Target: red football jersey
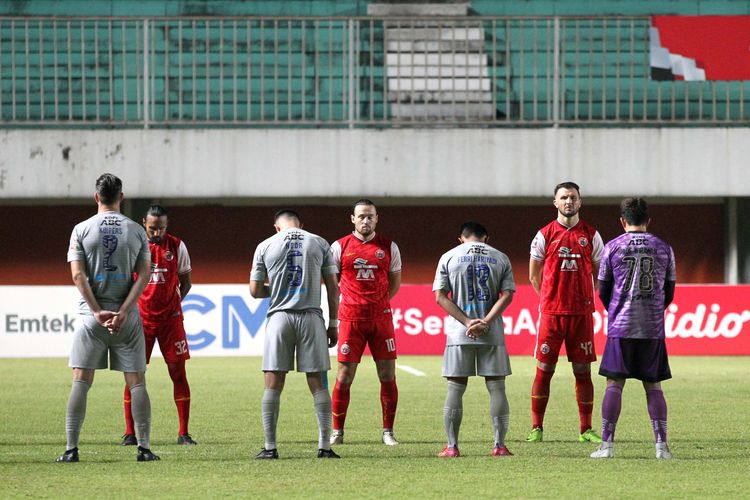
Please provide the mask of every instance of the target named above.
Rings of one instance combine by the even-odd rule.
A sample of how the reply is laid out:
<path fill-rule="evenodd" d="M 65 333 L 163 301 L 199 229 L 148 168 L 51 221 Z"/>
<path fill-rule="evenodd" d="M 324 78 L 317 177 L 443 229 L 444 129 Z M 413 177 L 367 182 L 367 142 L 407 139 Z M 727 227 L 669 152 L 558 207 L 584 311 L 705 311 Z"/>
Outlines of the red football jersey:
<path fill-rule="evenodd" d="M 341 300 L 339 308 L 339 319 L 351 321 L 366 321 L 377 320 L 391 314 L 389 292 L 389 273 L 401 271 L 401 261 L 398 247 L 390 240 L 376 233 L 372 239 L 366 242 L 358 238 L 353 233 L 334 242 L 332 250 L 340 272 L 340 282 Z"/>
<path fill-rule="evenodd" d="M 143 323 L 154 323 L 171 318 L 179 317 L 182 313 L 179 289 L 179 275 L 191 271 L 190 261 L 185 244 L 178 238 L 167 233 L 158 244 L 148 241 L 151 253 L 151 277 L 138 302 Z"/>
<path fill-rule="evenodd" d="M 555 220 L 540 230 L 532 242 L 531 249 L 531 258 L 544 263 L 540 295 L 540 311 L 544 313 L 569 315 L 576 314 L 589 314 L 594 312 L 593 264 L 599 262 L 603 245 L 601 237 L 593 227 L 580 220 L 575 226 L 568 228 Z"/>

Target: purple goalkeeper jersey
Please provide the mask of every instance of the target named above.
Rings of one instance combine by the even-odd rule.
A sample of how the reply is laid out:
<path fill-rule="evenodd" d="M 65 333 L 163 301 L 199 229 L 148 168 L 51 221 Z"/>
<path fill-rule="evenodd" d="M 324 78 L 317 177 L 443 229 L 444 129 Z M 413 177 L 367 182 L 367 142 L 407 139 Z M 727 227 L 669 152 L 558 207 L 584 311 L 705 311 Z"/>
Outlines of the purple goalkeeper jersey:
<path fill-rule="evenodd" d="M 608 309 L 608 337 L 644 339 L 659 339 L 665 337 L 664 317 L 665 285 L 666 281 L 676 281 L 676 268 L 673 250 L 667 243 L 649 232 L 627 232 L 605 244 L 600 263 L 599 280 L 613 282 L 612 293 Z"/>

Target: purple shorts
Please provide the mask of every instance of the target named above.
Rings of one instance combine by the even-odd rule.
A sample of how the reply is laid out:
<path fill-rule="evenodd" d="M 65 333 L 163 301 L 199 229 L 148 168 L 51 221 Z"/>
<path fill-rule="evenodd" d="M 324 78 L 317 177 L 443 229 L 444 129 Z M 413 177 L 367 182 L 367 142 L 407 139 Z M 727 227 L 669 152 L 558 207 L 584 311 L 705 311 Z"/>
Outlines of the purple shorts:
<path fill-rule="evenodd" d="M 599 370 L 599 374 L 611 379 L 623 379 L 632 378 L 647 382 L 655 383 L 670 379 L 671 375 L 666 348 L 665 339 L 646 339 L 608 338 L 606 344 Z"/>

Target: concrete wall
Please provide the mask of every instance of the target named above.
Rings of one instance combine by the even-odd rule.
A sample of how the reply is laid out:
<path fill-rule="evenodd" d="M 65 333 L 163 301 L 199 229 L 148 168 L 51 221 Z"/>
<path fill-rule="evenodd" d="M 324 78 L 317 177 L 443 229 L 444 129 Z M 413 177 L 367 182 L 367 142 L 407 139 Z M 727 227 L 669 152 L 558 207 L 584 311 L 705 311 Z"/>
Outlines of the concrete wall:
<path fill-rule="evenodd" d="M 750 153 L 750 130 L 745 128 L 547 129 L 403 129 L 376 130 L 270 129 L 228 130 L 0 130 L 0 203 L 35 198 L 63 200 L 90 198 L 95 177 L 108 170 L 124 178 L 129 197 L 158 198 L 220 198 L 225 201 L 301 198 L 351 198 L 353 194 L 377 197 L 486 200 L 498 202 L 510 197 L 523 198 L 549 197 L 551 187 L 560 180 L 573 179 L 584 187 L 584 196 L 611 197 L 634 194 L 664 197 L 700 197 L 747 196 L 750 192 L 750 175 L 745 174 Z"/>

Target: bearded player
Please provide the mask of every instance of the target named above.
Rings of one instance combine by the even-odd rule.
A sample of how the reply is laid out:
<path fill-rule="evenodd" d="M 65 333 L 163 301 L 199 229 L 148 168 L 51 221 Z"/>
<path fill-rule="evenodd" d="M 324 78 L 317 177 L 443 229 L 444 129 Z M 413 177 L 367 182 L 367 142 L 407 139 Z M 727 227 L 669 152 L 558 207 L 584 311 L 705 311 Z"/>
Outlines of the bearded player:
<path fill-rule="evenodd" d="M 395 374 L 396 346 L 390 302 L 400 288 L 401 278 L 401 256 L 397 245 L 389 239 L 375 232 L 378 221 L 377 210 L 373 202 L 362 198 L 355 203 L 351 220 L 354 226 L 354 232 L 334 242 L 331 247 L 340 276 L 341 300 L 339 310 L 338 371 L 332 398 L 333 430 L 331 437 L 331 444 L 343 444 L 345 421 L 350 399 L 350 389 L 366 345 L 370 348 L 381 385 L 380 396 L 382 410 L 383 428 L 382 439 L 385 444 L 391 446 L 398 444 L 393 432 L 398 396 Z"/>
<path fill-rule="evenodd" d="M 550 382 L 555 370 L 560 350 L 564 343 L 575 378 L 576 399 L 579 412 L 580 430 L 579 441 L 600 443 L 601 439 L 592 428 L 592 416 L 594 400 L 594 389 L 591 377 L 591 363 L 596 360 L 593 332 L 594 292 L 603 242 L 599 232 L 580 219 L 581 198 L 579 186 L 572 182 L 565 182 L 555 186 L 553 203 L 558 211 L 557 219 L 538 231 L 531 244 L 529 274 L 531 284 L 540 297 L 540 313 L 535 354 L 538 363 L 532 390 L 532 430 L 526 440 L 530 442 L 543 441 L 543 422 L 550 391 Z"/>
<path fill-rule="evenodd" d="M 185 368 L 185 362 L 190 356 L 184 328 L 181 302 L 191 288 L 191 263 L 185 243 L 178 238 L 167 233 L 168 217 L 166 209 L 159 205 L 152 205 L 148 209 L 143 222 L 149 242 L 151 254 L 151 277 L 138 303 L 141 314 L 146 343 L 146 357 L 149 362 L 155 342 L 158 341 L 160 349 L 167 365 L 169 374 L 173 382 L 173 392 L 179 420 L 178 445 L 196 445 L 188 430 L 190 410 L 190 391 Z M 130 388 L 126 386 L 124 392 L 124 411 L 126 428 L 121 445 L 136 445 L 131 410 L 131 399 Z"/>

